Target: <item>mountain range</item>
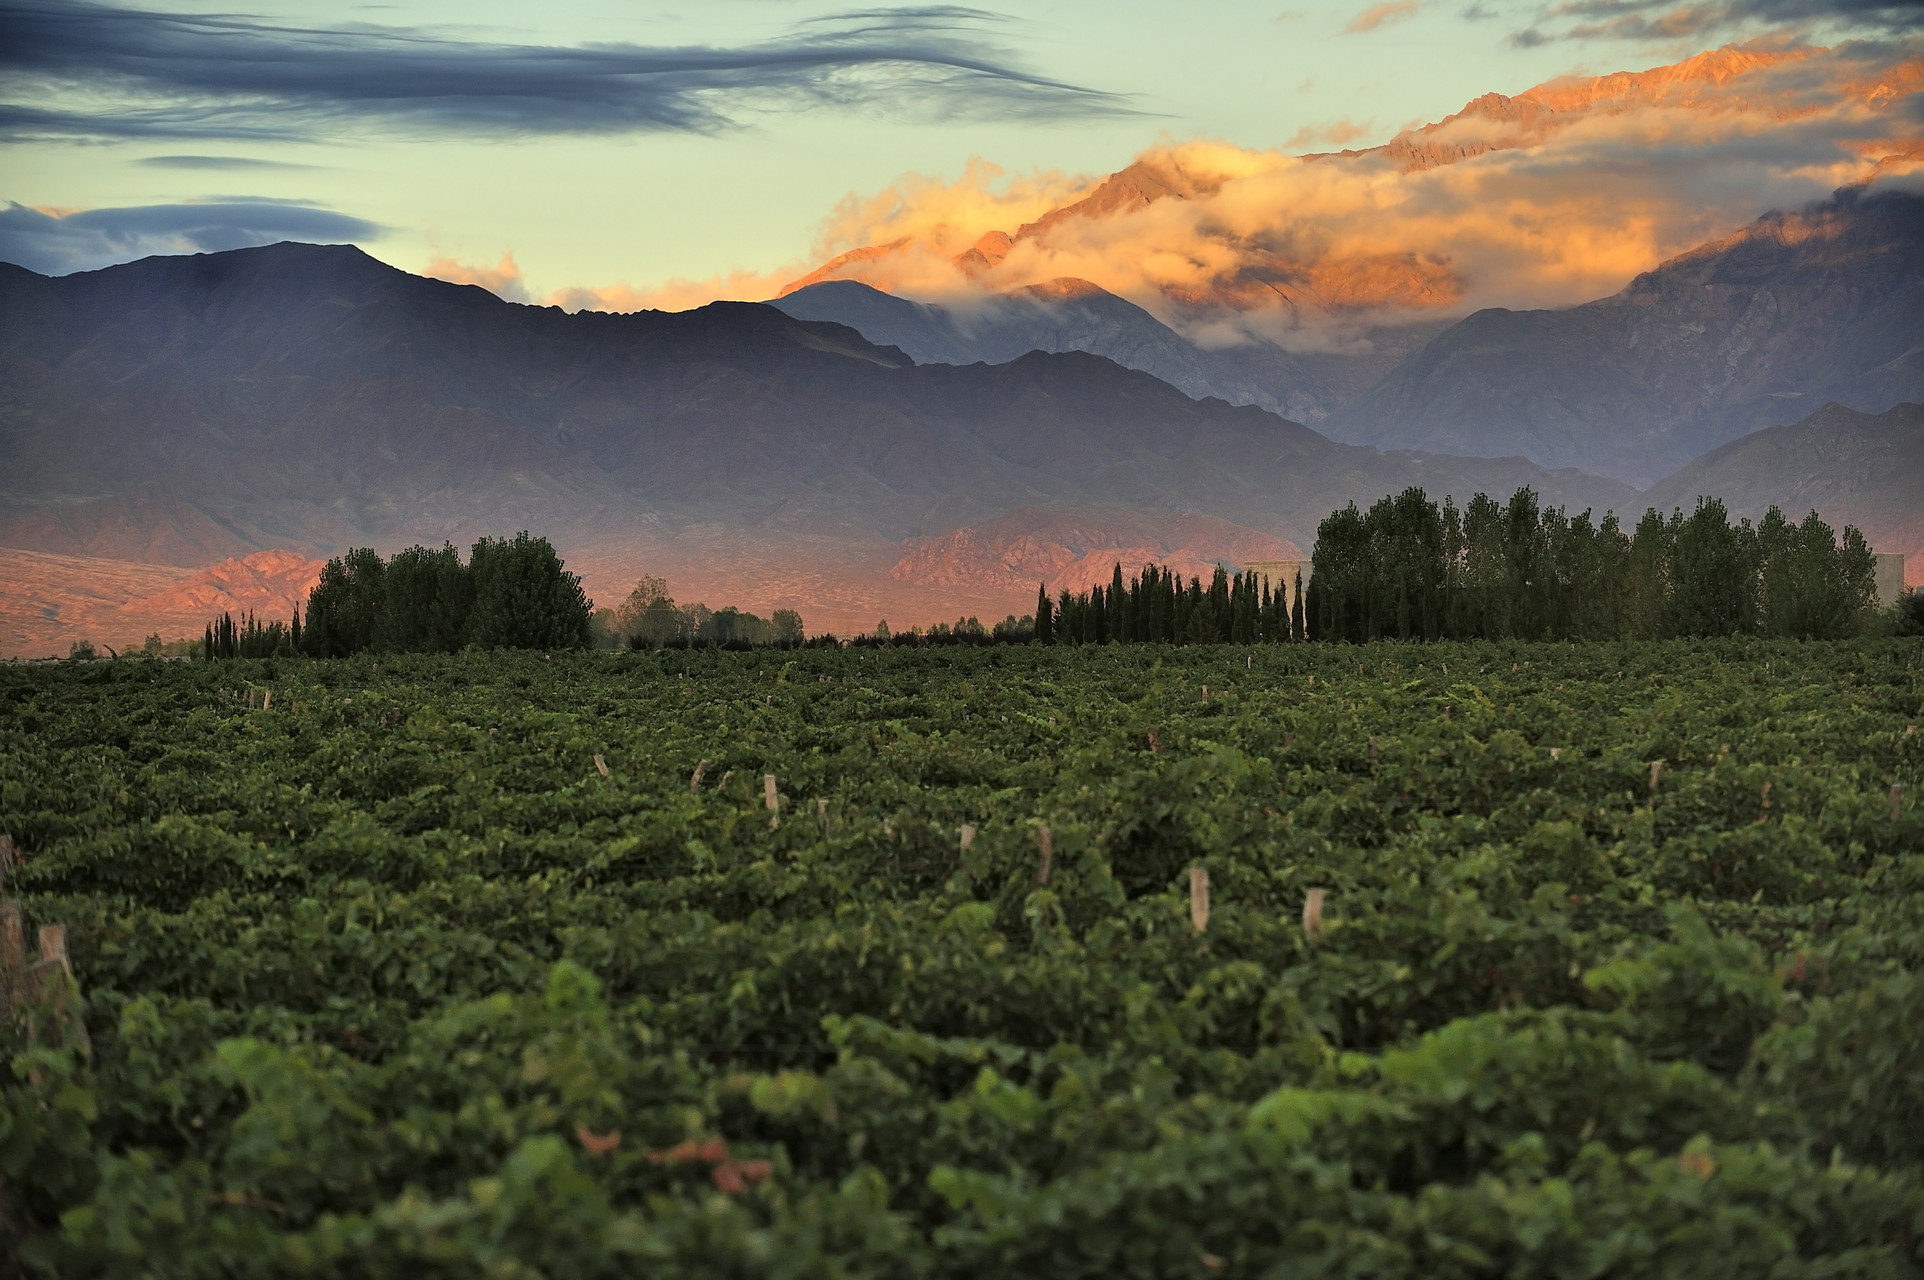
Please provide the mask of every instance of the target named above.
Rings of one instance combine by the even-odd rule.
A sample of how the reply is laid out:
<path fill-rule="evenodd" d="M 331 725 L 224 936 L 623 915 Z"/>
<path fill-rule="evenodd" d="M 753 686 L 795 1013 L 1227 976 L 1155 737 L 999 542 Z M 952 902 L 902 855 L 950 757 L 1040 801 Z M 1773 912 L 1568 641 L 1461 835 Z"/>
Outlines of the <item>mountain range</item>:
<path fill-rule="evenodd" d="M 1351 350 L 1290 352 L 1268 342 L 1248 341 L 1213 349 L 1197 345 L 1141 307 L 1084 280 L 1065 278 L 1000 294 L 982 295 L 953 306 L 901 298 L 855 280 L 823 280 L 785 293 L 768 304 L 798 319 L 845 324 L 875 343 L 897 347 L 919 363 L 1003 363 L 1032 351 L 1092 353 L 1155 376 L 1196 398 L 1215 397 L 1234 405 L 1255 405 L 1309 425 L 1318 425 L 1343 405 L 1372 386 L 1447 326 L 1443 321 L 1377 326 L 1365 331 Z"/>
<path fill-rule="evenodd" d="M 481 289 L 410 276 L 348 247 L 289 245 L 155 259 L 55 279 L 0 267 L 0 545 L 59 554 L 195 566 L 276 546 L 316 556 L 362 542 L 388 547 L 536 528 L 592 563 L 667 563 L 697 580 L 756 564 L 752 582 L 792 581 L 780 603 L 834 609 L 809 573 L 826 564 L 883 580 L 908 539 L 940 536 L 1023 509 L 1126 508 L 1172 520 L 1195 511 L 1304 546 L 1330 506 L 1415 484 L 1457 494 L 1527 485 L 1572 506 L 1619 505 L 1630 493 L 1622 484 L 1513 459 L 1475 460 L 1346 446 L 1258 408 L 1192 398 L 1166 383 L 1093 355 L 1030 353 L 1002 365 L 922 365 L 841 325 L 801 321 L 765 305 L 720 303 L 685 313 L 578 314 L 506 303 Z"/>
<path fill-rule="evenodd" d="M 1216 350 L 1199 346 L 1140 307 L 1084 281 L 1065 280 L 946 307 L 894 297 L 855 281 L 825 279 L 772 301 L 796 317 L 843 323 L 920 361 L 993 363 L 1030 349 L 1088 351 L 1161 377 L 1191 394 L 1262 406 L 1309 423 L 1338 441 L 1467 457 L 1517 455 L 1549 468 L 1573 467 L 1638 486 L 1650 485 L 1698 455 L 1754 430 L 1794 422 L 1832 400 L 1871 413 L 1924 398 L 1924 198 L 1897 190 L 1870 194 L 1849 190 L 1809 209 L 1777 213 L 1638 276 L 1618 294 L 1580 306 L 1553 310 L 1482 309 L 1459 321 L 1375 326 L 1343 352 L 1289 352 L 1257 338 Z"/>
<path fill-rule="evenodd" d="M 1317 521 L 1335 507 L 1417 485 L 1434 494 L 1506 493 L 1526 483 L 1553 504 L 1635 514 L 1647 500 L 1624 482 L 1511 457 L 1483 458 L 1341 443 L 1259 407 L 1203 398 L 1093 353 L 1030 351 L 999 363 L 917 363 L 902 347 L 763 304 L 720 303 L 684 313 L 570 314 L 400 272 L 346 246 L 288 245 L 155 259 L 55 279 L 0 265 L 0 546 L 18 551 L 7 572 L 46 578 L 41 588 L 0 590 L 9 646 L 60 633 L 63 598 L 132 628 L 139 620 L 72 593 L 77 562 L 132 583 L 141 564 L 192 569 L 237 559 L 202 591 L 177 592 L 178 571 L 138 585 L 142 600 L 209 600 L 268 571 L 242 559 L 279 548 L 274 583 L 349 545 L 401 546 L 531 529 L 552 536 L 602 599 L 617 599 L 642 571 L 667 575 L 682 599 L 801 609 L 813 628 L 864 629 L 886 611 L 911 621 L 1022 610 L 1040 579 L 1067 586 L 1105 577 L 1115 559 L 1162 559 L 1201 571 L 1213 562 L 1287 557 L 1312 545 Z M 1840 406 L 1778 437 L 1764 432 L 1705 458 L 1649 498 L 1689 505 L 1683 490 L 1707 484 L 1744 502 L 1817 500 L 1828 515 L 1847 508 L 1886 549 L 1916 550 L 1917 410 L 1861 419 Z M 840 283 L 790 296 L 849 297 L 890 322 L 925 357 L 942 341 L 989 341 L 995 327 Z M 1066 288 L 1006 300 L 1005 318 L 1068 303 L 1144 330 L 1122 300 Z M 1829 459 L 1849 480 L 1788 486 L 1796 458 Z M 1851 449 L 1812 449 L 1850 427 Z M 1377 387 L 1424 360 L 1421 350 Z"/>
<path fill-rule="evenodd" d="M 1699 455 L 1763 427 L 1787 424 L 1832 401 L 1869 412 L 1924 399 L 1924 198 L 1896 191 L 1867 197 L 1848 190 L 1829 202 L 1802 211 L 1769 214 L 1741 232 L 1645 272 L 1614 296 L 1562 311 L 1483 310 L 1444 331 L 1377 385 L 1342 407 L 1324 427 L 1331 435 L 1354 442 L 1446 452 L 1519 453 L 1547 466 L 1571 466 L 1647 485 Z"/>

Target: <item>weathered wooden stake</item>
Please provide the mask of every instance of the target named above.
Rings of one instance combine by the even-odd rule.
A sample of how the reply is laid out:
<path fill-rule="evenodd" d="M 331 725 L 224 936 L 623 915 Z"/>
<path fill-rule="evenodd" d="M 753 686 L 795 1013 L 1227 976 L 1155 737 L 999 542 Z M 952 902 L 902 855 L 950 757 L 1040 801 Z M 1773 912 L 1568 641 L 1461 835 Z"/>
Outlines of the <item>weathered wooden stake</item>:
<path fill-rule="evenodd" d="M 1290 750 L 1293 746 L 1294 736 L 1293 732 L 1285 732 L 1283 739 L 1283 748 L 1285 751 Z"/>
<path fill-rule="evenodd" d="M 1210 914 L 1210 891 L 1209 874 L 1206 868 L 1196 865 L 1190 869 L 1190 915 L 1193 926 L 1199 932 L 1206 931 Z"/>
<path fill-rule="evenodd" d="M 1037 876 L 1037 886 L 1047 886 L 1052 868 L 1053 845 L 1051 829 L 1045 825 L 1038 828 L 1036 839 L 1040 853 L 1040 863 Z"/>
<path fill-rule="evenodd" d="M 1317 938 L 1320 932 L 1326 892 L 1322 887 L 1307 889 L 1303 910 L 1302 921 L 1306 936 L 1313 941 Z"/>
<path fill-rule="evenodd" d="M 1159 752 L 1160 748 L 1158 732 L 1155 728 L 1150 728 L 1147 733 L 1148 744 L 1152 753 Z"/>
<path fill-rule="evenodd" d="M 610 776 L 610 771 L 603 757 L 600 753 L 596 753 L 593 757 L 594 764 L 599 774 L 605 778 Z"/>
<path fill-rule="evenodd" d="M 691 794 L 699 792 L 706 764 L 705 759 L 699 761 L 692 773 L 689 788 Z"/>
<path fill-rule="evenodd" d="M 1209 692 L 1206 683 L 1202 687 L 1202 701 L 1205 702 L 1209 701 Z"/>
<path fill-rule="evenodd" d="M 779 825 L 779 802 L 777 794 L 775 777 L 772 773 L 763 775 L 763 786 L 765 805 L 771 814 L 770 824 L 772 830 Z"/>
<path fill-rule="evenodd" d="M 1368 740 L 1368 753 L 1370 758 L 1374 759 L 1378 757 L 1380 749 L 1375 735 L 1369 735 Z"/>
<path fill-rule="evenodd" d="M 969 824 L 963 824 L 959 830 L 959 849 L 966 852 L 972 845 L 976 837 L 977 831 L 976 826 Z"/>
<path fill-rule="evenodd" d="M 1894 783 L 1890 790 L 1891 821 L 1896 822 L 1900 817 L 1901 794 L 1901 785 Z"/>
<path fill-rule="evenodd" d="M 23 926 L 19 904 L 14 901 L 0 902 L 0 1000 L 10 1014 L 17 1003 L 21 1003 L 26 972 Z"/>
<path fill-rule="evenodd" d="M 1663 760 L 1652 761 L 1650 768 L 1648 785 L 1650 796 L 1650 805 L 1654 809 L 1654 802 L 1659 786 L 1663 768 Z"/>
<path fill-rule="evenodd" d="M 50 924 L 42 927 L 37 931 L 41 965 L 58 965 L 68 977 L 72 978 L 72 967 L 67 952 L 64 925 Z"/>

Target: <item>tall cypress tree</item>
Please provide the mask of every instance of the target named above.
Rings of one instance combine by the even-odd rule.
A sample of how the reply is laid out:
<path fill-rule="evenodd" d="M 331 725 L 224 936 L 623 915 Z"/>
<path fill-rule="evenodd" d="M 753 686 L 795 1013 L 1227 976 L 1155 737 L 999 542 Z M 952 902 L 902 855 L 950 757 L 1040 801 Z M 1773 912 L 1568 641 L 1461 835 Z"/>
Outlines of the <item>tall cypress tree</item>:
<path fill-rule="evenodd" d="M 1037 603 L 1035 609 L 1035 639 L 1037 643 L 1047 644 L 1052 643 L 1054 636 L 1053 616 L 1054 612 L 1052 602 L 1044 584 L 1039 584 Z"/>

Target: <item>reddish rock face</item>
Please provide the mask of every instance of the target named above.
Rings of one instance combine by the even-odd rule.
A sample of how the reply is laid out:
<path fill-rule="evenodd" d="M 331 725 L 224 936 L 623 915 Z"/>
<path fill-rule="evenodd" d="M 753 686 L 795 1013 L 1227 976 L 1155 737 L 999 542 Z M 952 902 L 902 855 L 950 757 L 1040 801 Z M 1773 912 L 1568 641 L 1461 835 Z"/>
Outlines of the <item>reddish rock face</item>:
<path fill-rule="evenodd" d="M 1213 517 L 1191 513 L 1122 510 L 1099 508 L 1055 509 L 1029 508 L 913 545 L 891 568 L 888 576 L 900 582 L 1016 588 L 1046 583 L 1052 593 L 1063 588 L 1079 591 L 1109 582 L 1118 563 L 1128 578 L 1147 564 L 1159 564 L 1185 576 L 1209 577 L 1220 562 L 1236 568 L 1246 561 L 1296 558 L 1301 555 L 1294 542 Z"/>
<path fill-rule="evenodd" d="M 324 563 L 292 550 L 269 550 L 226 560 L 198 571 L 184 567 L 0 548 L 0 657 L 62 656 L 74 640 L 85 639 L 126 653 L 154 633 L 166 641 L 199 636 L 207 622 L 225 612 L 238 617 L 249 612 L 264 620 L 288 621 L 303 604 Z"/>

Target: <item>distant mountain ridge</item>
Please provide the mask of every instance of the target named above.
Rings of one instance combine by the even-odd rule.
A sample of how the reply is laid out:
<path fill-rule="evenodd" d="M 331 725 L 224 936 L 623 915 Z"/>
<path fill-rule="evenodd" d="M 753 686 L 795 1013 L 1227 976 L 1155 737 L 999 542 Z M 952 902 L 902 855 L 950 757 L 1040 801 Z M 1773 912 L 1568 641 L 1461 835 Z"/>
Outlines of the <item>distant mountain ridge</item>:
<path fill-rule="evenodd" d="M 1133 304 L 1079 280 L 989 297 L 974 309 L 951 309 L 894 297 L 850 280 L 819 282 L 772 303 L 796 316 L 843 323 L 922 362 L 1000 362 L 1028 350 L 1086 350 L 1154 374 L 1187 392 L 1281 411 L 1345 442 L 1462 456 L 1520 456 L 1550 468 L 1576 468 L 1641 486 L 1653 483 L 1700 454 L 1756 429 L 1790 423 L 1832 400 L 1870 413 L 1924 398 L 1924 198 L 1897 190 L 1867 194 L 1848 190 L 1804 210 L 1769 214 L 1735 235 L 1704 245 L 1638 277 L 1616 295 L 1572 308 L 1533 311 L 1483 310 L 1455 323 L 1372 330 L 1365 354 L 1292 353 L 1263 342 L 1206 351 Z"/>
<path fill-rule="evenodd" d="M 997 366 L 922 365 L 843 326 L 798 321 L 767 305 L 722 303 L 685 313 L 577 314 L 505 303 L 481 289 L 408 276 L 349 248 L 284 245 L 191 257 L 158 258 L 59 279 L 0 268 L 0 545 L 193 565 L 274 546 L 319 553 L 353 543 L 441 542 L 528 526 L 583 544 L 699 525 L 862 541 L 931 536 L 1023 507 L 1109 505 L 1203 512 L 1304 543 L 1331 504 L 1419 483 L 1438 493 L 1531 484 L 1554 499 L 1601 507 L 1626 496 L 1623 486 L 1509 460 L 1419 458 L 1342 445 L 1259 409 L 1191 398 L 1162 382 L 1085 353 L 1031 354 Z"/>
<path fill-rule="evenodd" d="M 876 343 L 897 347 L 920 364 L 1004 363 L 1032 351 L 1055 353 L 1081 350 L 1150 374 L 1197 398 L 1215 397 L 1235 405 L 1256 405 L 1313 427 L 1392 370 L 1444 326 L 1443 322 L 1372 329 L 1364 349 L 1351 353 L 1289 352 L 1263 341 L 1212 349 L 1201 348 L 1142 308 L 1086 281 L 1066 278 L 950 307 L 902 298 L 853 280 L 826 280 L 783 295 L 768 304 L 800 319 L 845 324 Z"/>
<path fill-rule="evenodd" d="M 1871 413 L 1924 397 L 1924 197 L 1894 191 L 1864 196 L 1850 191 L 1800 212 L 1770 214 L 1736 235 L 1699 248 L 1637 278 L 1618 295 L 1562 311 L 1480 311 L 1443 332 L 1383 381 L 1333 414 L 1325 428 L 1336 438 L 1386 447 L 1475 454 L 1520 454 L 1549 467 L 1576 467 L 1648 485 L 1699 455 L 1758 428 L 1788 423 L 1833 400 Z"/>

